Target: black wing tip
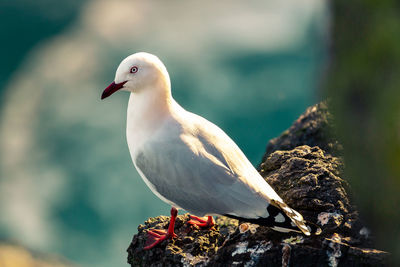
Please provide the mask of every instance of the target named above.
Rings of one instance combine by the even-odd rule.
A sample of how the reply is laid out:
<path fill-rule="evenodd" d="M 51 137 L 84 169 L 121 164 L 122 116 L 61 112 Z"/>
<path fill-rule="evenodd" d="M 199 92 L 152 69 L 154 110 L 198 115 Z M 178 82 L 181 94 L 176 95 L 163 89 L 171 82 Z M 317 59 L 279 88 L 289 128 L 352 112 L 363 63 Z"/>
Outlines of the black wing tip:
<path fill-rule="evenodd" d="M 290 219 L 285 213 L 278 213 L 273 216 L 264 217 L 254 218 L 246 218 L 238 216 L 228 214 L 224 214 L 224 216 L 241 221 L 260 225 L 261 226 L 265 226 L 270 228 L 276 231 L 283 232 L 284 228 L 287 232 L 292 231 L 297 232 L 301 232 L 299 228 L 295 225 L 294 225 Z M 275 221 L 276 216 L 280 215 L 280 214 L 284 217 L 284 221 L 280 222 Z M 281 231 L 277 229 L 281 229 L 283 231 Z"/>
<path fill-rule="evenodd" d="M 282 232 L 294 232 L 301 233 L 307 236 L 317 236 L 321 234 L 322 233 L 322 229 L 320 227 L 313 223 L 306 221 L 305 222 L 306 227 L 307 225 L 308 232 L 302 231 L 298 226 L 294 225 L 291 224 L 291 220 L 288 218 L 290 221 L 285 220 L 285 222 L 281 223 L 276 223 L 271 217 L 263 218 L 262 217 L 254 219 L 255 218 L 246 218 L 228 214 L 224 214 L 224 216 L 241 221 L 246 222 L 257 224 L 259 225 L 268 227 L 275 231 Z M 283 231 L 283 230 L 287 230 L 288 231 Z"/>
<path fill-rule="evenodd" d="M 293 222 L 291 218 L 287 214 L 277 207 L 273 205 L 268 205 L 267 210 L 269 215 L 268 217 L 250 218 L 246 218 L 234 215 L 226 214 L 223 215 L 241 221 L 257 224 L 268 227 L 276 231 L 281 232 L 295 232 L 302 233 L 307 236 L 316 236 L 321 234 L 322 232 L 321 228 L 315 224 L 302 219 L 297 223 Z M 293 215 L 298 215 L 298 213 L 293 210 Z"/>

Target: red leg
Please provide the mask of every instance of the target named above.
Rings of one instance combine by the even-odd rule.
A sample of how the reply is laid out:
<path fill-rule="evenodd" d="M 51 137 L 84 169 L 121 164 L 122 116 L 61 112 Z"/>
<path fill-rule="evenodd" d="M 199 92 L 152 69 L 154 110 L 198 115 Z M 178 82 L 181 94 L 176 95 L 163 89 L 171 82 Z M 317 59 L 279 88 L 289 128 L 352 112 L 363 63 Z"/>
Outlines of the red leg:
<path fill-rule="evenodd" d="M 190 215 L 191 220 L 188 221 L 188 224 L 195 225 L 202 228 L 210 228 L 214 226 L 215 224 L 215 222 L 212 216 L 207 216 L 207 219 L 199 217 L 192 215 Z"/>
<path fill-rule="evenodd" d="M 178 212 L 176 208 L 172 207 L 171 210 L 171 217 L 168 229 L 167 231 L 163 230 L 156 229 L 148 230 L 147 234 L 148 234 L 144 249 L 145 250 L 151 249 L 160 243 L 167 239 L 173 238 L 177 237 L 175 233 L 174 232 L 174 228 L 175 222 Z"/>

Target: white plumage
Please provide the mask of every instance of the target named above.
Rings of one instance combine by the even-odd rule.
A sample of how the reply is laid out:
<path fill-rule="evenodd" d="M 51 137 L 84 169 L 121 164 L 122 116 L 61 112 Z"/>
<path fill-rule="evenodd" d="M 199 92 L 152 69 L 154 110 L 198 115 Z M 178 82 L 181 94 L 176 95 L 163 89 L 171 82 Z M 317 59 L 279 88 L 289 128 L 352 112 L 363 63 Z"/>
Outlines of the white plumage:
<path fill-rule="evenodd" d="M 310 234 L 300 214 L 288 207 L 256 170 L 235 143 L 218 127 L 205 119 L 182 108 L 172 97 L 169 76 L 165 67 L 159 59 L 153 55 L 145 53 L 136 53 L 123 60 L 117 70 L 115 80 L 104 92 L 102 98 L 107 97 L 119 89 L 130 91 L 130 96 L 127 113 L 127 140 L 133 163 L 143 179 L 153 192 L 161 199 L 171 205 L 199 216 L 210 215 L 225 215 L 267 225 L 277 230 L 286 231 L 295 231 L 299 228 L 306 235 Z M 287 217 L 293 221 L 288 228 Z"/>

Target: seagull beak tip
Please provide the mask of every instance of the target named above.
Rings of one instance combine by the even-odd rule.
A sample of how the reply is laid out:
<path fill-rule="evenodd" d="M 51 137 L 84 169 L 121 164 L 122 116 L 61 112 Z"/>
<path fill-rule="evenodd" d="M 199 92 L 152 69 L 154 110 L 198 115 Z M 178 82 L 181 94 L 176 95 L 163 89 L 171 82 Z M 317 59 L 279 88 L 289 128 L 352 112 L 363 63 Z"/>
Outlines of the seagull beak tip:
<path fill-rule="evenodd" d="M 123 81 L 125 82 L 118 83 L 112 82 L 103 92 L 101 96 L 101 100 L 110 96 L 114 93 L 122 88 L 127 81 Z"/>

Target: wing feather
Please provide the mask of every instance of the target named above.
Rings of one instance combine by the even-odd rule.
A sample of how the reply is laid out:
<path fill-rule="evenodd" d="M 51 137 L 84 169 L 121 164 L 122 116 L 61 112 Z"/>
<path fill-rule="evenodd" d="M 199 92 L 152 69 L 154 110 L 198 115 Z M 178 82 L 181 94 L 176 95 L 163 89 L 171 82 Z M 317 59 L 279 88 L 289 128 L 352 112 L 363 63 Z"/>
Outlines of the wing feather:
<path fill-rule="evenodd" d="M 160 195 L 177 206 L 197 215 L 214 214 L 229 214 L 247 217 L 261 216 L 265 215 L 268 202 L 257 182 L 264 186 L 270 187 L 261 177 L 233 141 L 219 128 L 206 120 L 196 120 L 197 124 L 188 129 L 180 129 L 178 134 L 168 135 L 162 134 L 143 145 L 134 160 L 135 165 Z"/>

